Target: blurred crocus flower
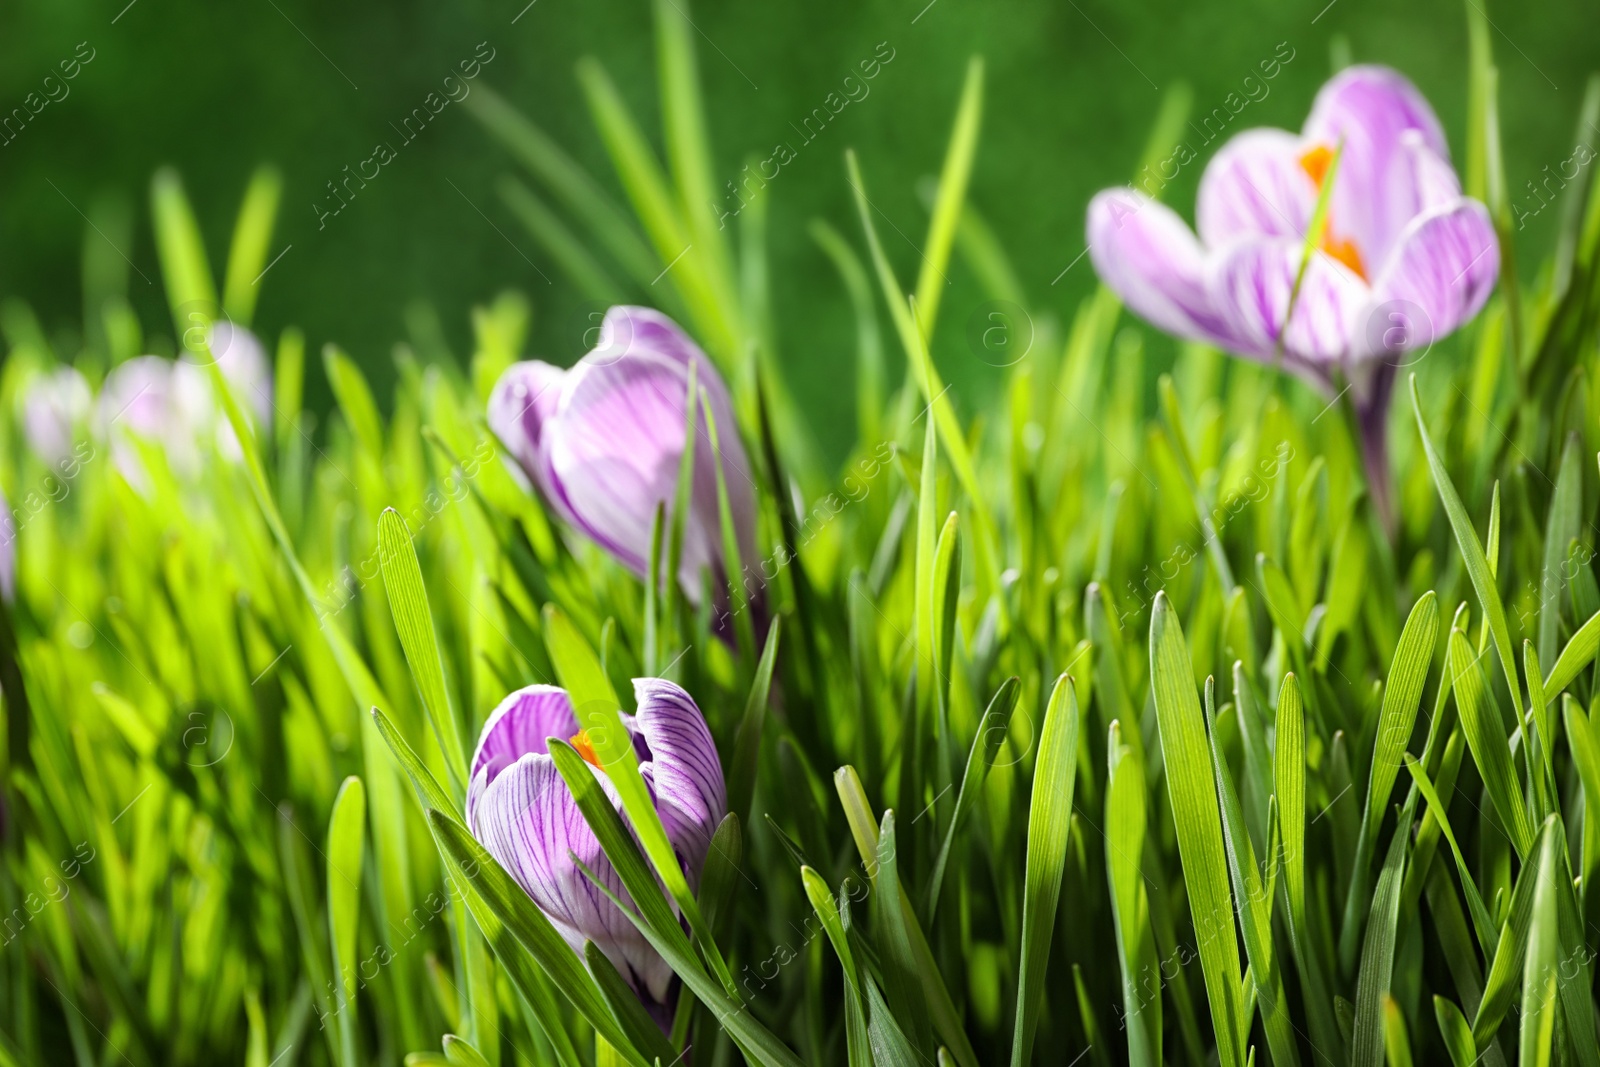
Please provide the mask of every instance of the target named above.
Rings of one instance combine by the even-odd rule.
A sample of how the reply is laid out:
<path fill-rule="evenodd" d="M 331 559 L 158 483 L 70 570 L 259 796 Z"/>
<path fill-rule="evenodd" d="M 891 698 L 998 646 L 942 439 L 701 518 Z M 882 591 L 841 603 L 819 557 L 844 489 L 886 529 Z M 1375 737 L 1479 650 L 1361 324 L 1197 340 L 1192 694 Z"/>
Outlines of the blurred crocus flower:
<path fill-rule="evenodd" d="M 535 684 L 510 694 L 491 714 L 482 731 L 472 763 L 465 815 L 470 832 L 529 895 L 571 946 L 581 954 L 585 941 L 593 941 L 616 967 L 658 1022 L 670 1023 L 672 971 L 626 916 L 593 885 L 574 861 L 575 856 L 630 908 L 635 907 L 548 754 L 548 738 L 567 739 L 591 763 L 598 763 L 565 689 Z M 718 755 L 701 712 L 687 692 L 667 680 L 643 678 L 634 680 L 636 715 L 621 715 L 665 829 L 691 887 L 696 889 L 713 834 L 726 812 L 725 783 Z M 620 799 L 602 767 L 592 772 L 620 812 Z"/>
<path fill-rule="evenodd" d="M 84 376 L 74 367 L 62 365 L 48 372 L 40 373 L 28 383 L 22 395 L 22 423 L 25 437 L 32 451 L 52 467 L 71 459 L 79 435 L 85 430 L 93 405 L 92 392 Z"/>
<path fill-rule="evenodd" d="M 1500 253 L 1485 205 L 1462 195 L 1440 124 L 1426 100 L 1404 76 L 1385 67 L 1359 66 L 1342 71 L 1322 88 L 1300 135 L 1270 127 L 1241 132 L 1216 154 L 1201 178 L 1196 209 L 1198 237 L 1172 210 L 1129 188 L 1102 191 L 1088 210 L 1088 250 L 1100 276 L 1132 310 L 1165 331 L 1260 361 L 1280 364 L 1333 396 L 1347 386 L 1357 415 L 1373 501 L 1387 523 L 1392 513 L 1386 452 L 1385 416 L 1398 367 L 1408 351 L 1414 360 L 1481 310 L 1497 279 Z M 1334 175 L 1321 241 L 1306 257 L 1307 237 L 1325 180 Z"/>
<path fill-rule="evenodd" d="M 8 605 L 14 601 L 16 578 L 16 527 L 9 503 L 3 492 L 0 492 L 0 598 Z"/>
<path fill-rule="evenodd" d="M 617 306 L 606 312 L 596 347 L 567 372 L 538 360 L 513 364 L 499 379 L 488 404 L 488 422 L 522 472 L 567 523 L 584 533 L 641 577 L 648 571 L 654 514 L 661 503 L 672 509 L 687 429 L 689 370 L 694 365 L 702 405 L 697 418 L 691 506 L 686 520 L 678 578 L 691 599 L 698 601 L 703 570 L 709 569 L 719 589 L 727 579 L 718 505 L 716 461 L 707 424 L 707 409 L 715 419 L 721 463 L 742 558 L 754 560 L 756 506 L 751 477 L 726 386 L 700 348 L 671 319 L 649 308 Z"/>
<path fill-rule="evenodd" d="M 147 484 L 134 439 L 158 444 L 175 474 L 190 478 L 199 472 L 205 454 L 214 449 L 230 461 L 241 458 L 240 446 L 218 397 L 205 356 L 187 353 L 175 361 L 156 356 L 141 356 L 118 365 L 107 376 L 99 400 L 96 418 L 97 430 L 112 443 L 113 460 L 129 482 L 142 488 Z M 260 426 L 271 414 L 270 367 L 260 342 L 248 330 L 220 321 L 208 333 L 210 355 L 242 410 Z"/>

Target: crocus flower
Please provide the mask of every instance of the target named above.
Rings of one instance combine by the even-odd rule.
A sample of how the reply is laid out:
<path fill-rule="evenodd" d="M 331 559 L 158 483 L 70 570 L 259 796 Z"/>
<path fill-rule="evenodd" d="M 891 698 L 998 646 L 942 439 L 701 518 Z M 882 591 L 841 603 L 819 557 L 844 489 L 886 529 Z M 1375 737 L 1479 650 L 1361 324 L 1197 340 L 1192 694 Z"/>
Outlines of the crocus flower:
<path fill-rule="evenodd" d="M 1498 278 L 1499 252 L 1489 215 L 1483 204 L 1462 195 L 1439 122 L 1425 99 L 1405 77 L 1385 67 L 1359 66 L 1342 71 L 1322 88 L 1300 135 L 1268 127 L 1241 132 L 1216 154 L 1201 178 L 1196 209 L 1198 236 L 1173 211 L 1129 188 L 1103 191 L 1088 208 L 1088 249 L 1099 275 L 1134 312 L 1169 333 L 1219 346 L 1239 356 L 1281 365 L 1334 397 L 1347 384 L 1358 420 L 1374 504 L 1387 523 L 1392 515 L 1385 444 L 1385 415 L 1398 368 L 1406 351 L 1422 352 L 1479 312 Z M 1334 173 L 1320 245 L 1305 257 L 1307 233 L 1329 171 Z"/>
<path fill-rule="evenodd" d="M 496 383 L 488 407 L 488 420 L 526 480 L 536 487 L 560 517 L 642 577 L 648 572 L 654 514 L 662 502 L 671 513 L 687 429 L 689 368 L 694 365 L 701 398 L 694 448 L 692 499 L 686 519 L 678 579 L 692 600 L 698 600 L 702 570 L 709 569 L 719 589 L 727 578 L 716 486 L 716 462 L 707 425 L 707 409 L 715 419 L 721 463 L 742 558 L 754 560 L 755 502 L 751 477 L 726 386 L 700 348 L 671 319 L 649 308 L 618 306 L 606 312 L 596 347 L 568 371 L 535 360 L 513 364 Z"/>
<path fill-rule="evenodd" d="M 7 605 L 14 601 L 16 578 L 16 528 L 7 498 L 0 491 L 0 597 Z"/>
<path fill-rule="evenodd" d="M 71 458 L 78 437 L 85 427 L 93 405 L 92 393 L 84 376 L 73 366 L 63 365 L 34 377 L 23 391 L 21 404 L 24 435 L 32 451 L 52 467 Z"/>
<path fill-rule="evenodd" d="M 568 739 L 592 764 L 596 760 L 565 689 L 535 684 L 510 694 L 491 714 L 482 731 L 472 763 L 465 815 L 470 832 L 529 895 L 571 946 L 581 954 L 585 941 L 593 941 L 616 967 L 658 1022 L 670 1023 L 673 971 L 623 913 L 596 888 L 574 861 L 574 855 L 629 907 L 635 907 L 548 754 L 548 738 Z M 665 829 L 690 884 L 695 889 L 714 831 L 726 813 L 725 785 L 718 755 L 703 717 L 691 697 L 674 683 L 654 677 L 634 680 L 637 714 L 622 716 Z M 592 772 L 620 812 L 620 799 L 602 767 Z"/>

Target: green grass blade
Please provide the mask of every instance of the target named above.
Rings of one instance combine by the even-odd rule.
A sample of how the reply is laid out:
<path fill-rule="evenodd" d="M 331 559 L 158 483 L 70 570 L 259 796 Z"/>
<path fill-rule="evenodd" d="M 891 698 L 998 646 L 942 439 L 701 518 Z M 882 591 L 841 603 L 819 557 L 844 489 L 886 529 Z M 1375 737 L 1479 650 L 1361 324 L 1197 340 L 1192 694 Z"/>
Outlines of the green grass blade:
<path fill-rule="evenodd" d="M 1410 828 L 1411 806 L 1407 805 L 1400 820 L 1378 878 L 1372 900 L 1358 973 L 1354 1031 L 1351 1043 L 1351 1067 L 1380 1067 L 1383 1056 L 1383 1033 L 1382 1001 L 1389 995 L 1393 973 L 1400 899 Z"/>
<path fill-rule="evenodd" d="M 356 994 L 358 977 L 357 936 L 359 927 L 365 810 L 365 792 L 360 778 L 352 776 L 345 779 L 335 799 L 327 835 L 327 869 L 329 933 L 336 983 L 340 1061 L 347 1067 L 356 1067 L 360 1062 L 357 1038 Z"/>
<path fill-rule="evenodd" d="M 1519 1064 L 1523 1067 L 1549 1067 L 1559 1002 L 1557 994 L 1557 969 L 1559 965 L 1559 931 L 1555 878 L 1554 835 L 1547 835 L 1539 854 L 1527 956 L 1524 966 L 1520 1011 Z M 1592 1018 L 1584 1018 L 1573 1022 L 1592 1027 Z M 1592 1004 L 1585 1004 L 1586 1014 L 1592 1015 Z"/>
<path fill-rule="evenodd" d="M 1581 533 L 1582 483 L 1582 446 L 1577 434 L 1570 435 L 1563 448 L 1546 524 L 1543 563 L 1540 573 L 1538 637 L 1537 648 L 1540 663 L 1553 663 L 1558 653 L 1557 644 L 1560 633 L 1560 606 L 1567 572 L 1565 566 L 1569 545 Z"/>
<path fill-rule="evenodd" d="M 1080 716 L 1074 683 L 1068 674 L 1058 678 L 1047 705 L 1034 772 L 1028 826 L 1028 836 L 1017 1004 L 1010 1060 L 1012 1067 L 1025 1067 L 1030 1061 L 1035 1031 L 1044 1000 L 1044 977 L 1053 935 L 1071 820 Z"/>
<path fill-rule="evenodd" d="M 873 1063 L 865 1012 L 861 997 L 861 981 L 850 943 L 832 894 L 821 877 L 811 867 L 802 867 L 801 873 L 804 890 L 843 968 L 848 1067 L 872 1067 Z"/>
<path fill-rule="evenodd" d="M 730 764 L 728 790 L 729 810 L 745 818 L 749 818 L 764 722 L 767 716 L 769 697 L 779 644 L 782 616 L 775 616 L 769 626 L 765 643 L 735 736 L 733 754 Z"/>
<path fill-rule="evenodd" d="M 1451 1058 L 1453 1067 L 1473 1067 L 1480 1059 L 1473 1042 L 1471 1031 L 1459 1007 L 1449 999 L 1436 995 L 1433 999 L 1436 1019 L 1441 1037 Z"/>
<path fill-rule="evenodd" d="M 644 1010 L 637 993 L 630 987 L 604 952 L 592 940 L 585 942 L 583 956 L 589 971 L 618 1024 L 628 1036 L 632 1047 L 640 1052 L 648 1062 L 666 1064 L 680 1058 L 658 1026 Z"/>
<path fill-rule="evenodd" d="M 1180 625 L 1164 592 L 1155 598 L 1151 627 L 1151 675 L 1169 795 L 1215 1033 L 1217 1056 L 1222 1067 L 1243 1067 L 1245 1014 L 1240 991 L 1240 962 L 1233 921 L 1234 910 L 1221 827 L 1221 821 L 1202 712 L 1194 686 L 1194 673 Z"/>
<path fill-rule="evenodd" d="M 1465 737 L 1503 828 L 1519 857 L 1527 857 L 1533 842 L 1534 834 L 1501 716 L 1494 707 L 1482 669 L 1461 631 L 1453 629 L 1450 639 L 1454 676 L 1453 687 Z"/>
<path fill-rule="evenodd" d="M 1143 855 L 1147 814 L 1143 764 L 1130 746 L 1122 744 L 1120 725 L 1114 721 L 1109 730 L 1105 828 L 1107 877 L 1111 895 L 1121 971 L 1129 1063 L 1138 1067 L 1155 1067 L 1162 1063 L 1162 1019 L 1160 963 L 1149 918 L 1149 904 L 1139 858 Z"/>
<path fill-rule="evenodd" d="M 930 878 L 927 914 L 930 925 L 936 915 L 944 873 L 965 813 L 976 800 L 999 751 L 1006 739 L 1010 721 L 1020 695 L 1020 680 L 1014 676 L 1007 679 L 995 693 L 980 722 L 970 750 L 956 798 L 955 806 Z"/>
<path fill-rule="evenodd" d="M 259 283 L 270 252 L 270 242 L 283 180 L 275 169 L 262 167 L 254 173 L 247 189 L 236 221 L 229 252 L 223 290 L 222 311 L 227 318 L 243 326 L 250 326 L 260 291 Z"/>
<path fill-rule="evenodd" d="M 983 60 L 974 56 L 969 62 L 962 93 L 939 181 L 927 239 L 924 245 L 915 294 L 924 337 L 932 337 L 943 290 L 950 283 L 946 275 L 976 151 L 981 124 L 984 82 Z"/>
<path fill-rule="evenodd" d="M 1594 660 L 1596 653 L 1600 648 L 1600 610 L 1593 614 L 1577 629 L 1564 647 L 1544 681 L 1546 699 L 1554 699 Z"/>

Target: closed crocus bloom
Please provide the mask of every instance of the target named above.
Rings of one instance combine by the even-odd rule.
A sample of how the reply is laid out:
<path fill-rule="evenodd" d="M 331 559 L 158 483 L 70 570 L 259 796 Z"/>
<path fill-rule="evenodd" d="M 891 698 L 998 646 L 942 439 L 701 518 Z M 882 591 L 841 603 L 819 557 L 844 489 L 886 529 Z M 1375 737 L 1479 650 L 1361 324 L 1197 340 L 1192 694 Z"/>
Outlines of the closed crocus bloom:
<path fill-rule="evenodd" d="M 104 381 L 95 416 L 97 432 L 108 441 L 114 463 L 127 481 L 141 490 L 148 488 L 148 478 L 136 442 L 155 443 L 162 447 L 174 472 L 190 475 L 199 469 L 199 457 L 187 421 L 174 415 L 174 362 L 152 354 L 128 360 L 113 368 Z"/>
<path fill-rule="evenodd" d="M 631 909 L 634 904 L 583 817 L 548 751 L 548 738 L 567 739 L 592 763 L 596 761 L 565 689 L 536 684 L 510 694 L 487 719 L 476 748 L 466 802 L 466 820 L 471 833 L 528 894 L 580 955 L 586 940 L 596 943 L 660 1023 L 670 1023 L 672 970 L 623 913 L 594 886 L 573 859 L 579 860 Z M 696 888 L 714 831 L 726 813 L 725 785 L 718 755 L 703 717 L 691 697 L 677 685 L 659 678 L 635 679 L 636 715 L 622 715 L 666 832 L 692 889 Z M 621 801 L 602 768 L 592 771 L 618 811 Z"/>
<path fill-rule="evenodd" d="M 1201 179 L 1196 210 L 1198 236 L 1170 209 L 1131 189 L 1106 190 L 1094 198 L 1088 212 L 1089 253 L 1101 278 L 1141 317 L 1171 333 L 1267 363 L 1278 362 L 1332 396 L 1348 384 L 1358 418 L 1374 502 L 1387 522 L 1391 511 L 1385 443 L 1385 417 L 1397 370 L 1408 351 L 1419 354 L 1478 314 L 1499 275 L 1499 246 L 1485 205 L 1462 195 L 1439 122 L 1425 99 L 1402 75 L 1385 67 L 1361 66 L 1345 69 L 1322 88 L 1301 133 L 1262 128 L 1242 132 L 1216 153 Z M 1307 234 L 1324 184 L 1332 176 L 1326 218 L 1318 246 L 1306 257 Z"/>
<path fill-rule="evenodd" d="M 92 392 L 83 375 L 73 367 L 64 365 L 38 375 L 29 382 L 22 395 L 22 423 L 25 437 L 32 451 L 52 467 L 71 458 L 79 434 L 83 432 L 93 406 Z"/>
<path fill-rule="evenodd" d="M 648 308 L 617 306 L 606 312 L 597 346 L 567 372 L 537 360 L 515 364 L 496 383 L 488 408 L 488 422 L 524 475 L 568 524 L 578 529 L 642 577 L 648 570 L 654 514 L 661 503 L 672 509 L 687 427 L 689 370 L 693 365 L 702 400 L 696 431 L 692 498 L 686 522 L 678 578 L 691 599 L 698 601 L 703 569 L 709 569 L 719 588 L 729 576 L 724 558 L 717 493 L 716 455 L 713 451 L 705 411 L 715 417 L 721 464 L 741 553 L 745 560 L 755 559 L 755 502 L 750 472 L 725 384 L 700 348 L 669 318 Z"/>
<path fill-rule="evenodd" d="M 7 605 L 14 601 L 16 578 L 16 528 L 8 500 L 0 491 L 0 597 Z"/>

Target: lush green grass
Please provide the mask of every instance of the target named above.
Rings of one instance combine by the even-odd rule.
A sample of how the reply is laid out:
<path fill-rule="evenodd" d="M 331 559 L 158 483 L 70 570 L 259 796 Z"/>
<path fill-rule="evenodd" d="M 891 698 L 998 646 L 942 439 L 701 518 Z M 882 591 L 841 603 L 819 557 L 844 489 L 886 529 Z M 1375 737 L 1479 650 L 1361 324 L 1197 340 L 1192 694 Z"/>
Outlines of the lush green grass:
<path fill-rule="evenodd" d="M 656 4 L 664 161 L 597 65 L 580 77 L 632 211 L 602 197 L 552 139 L 477 95 L 477 116 L 516 151 L 564 229 L 542 227 L 550 254 L 578 276 L 662 267 L 659 302 L 702 342 L 729 380 L 759 489 L 769 629 L 715 635 L 711 610 L 640 581 L 564 529 L 510 478 L 482 419 L 489 386 L 524 351 L 529 309 L 515 296 L 476 310 L 470 372 L 398 350 L 394 404 L 380 406 L 357 365 L 333 347 L 322 354 L 339 408 L 323 427 L 300 415 L 307 356 L 296 332 L 277 338 L 273 416 L 261 427 L 223 387 L 239 448 L 209 447 L 197 472 L 174 471 L 153 447 L 133 485 L 103 441 L 63 469 L 46 469 L 7 420 L 3 475 L 19 520 L 17 592 L 0 650 L 8 729 L 0 1063 L 245 1063 L 667 1064 L 688 1040 L 699 1063 L 810 1064 L 1245 1063 L 1571 1062 L 1597 1064 L 1592 977 L 1600 805 L 1600 595 L 1591 558 L 1600 416 L 1594 341 L 1600 306 L 1600 197 L 1574 183 L 1557 258 L 1420 361 L 1392 416 L 1400 521 L 1392 539 L 1372 517 L 1346 411 L 1273 372 L 1194 345 L 1162 367 L 1105 290 L 1084 301 L 1061 338 L 1040 327 L 996 402 L 965 423 L 928 346 L 964 325 L 940 310 L 945 271 L 960 259 L 994 299 L 1029 306 L 965 189 L 981 144 L 983 65 L 968 69 L 915 278 L 897 277 L 880 240 L 873 168 L 844 162 L 860 228 L 823 236 L 860 316 L 858 429 L 845 470 L 830 472 L 775 367 L 762 199 L 725 231 L 703 208 L 710 175 L 692 29 L 672 0 Z M 597 953 L 580 960 L 461 825 L 462 768 L 484 716 L 513 687 L 556 680 L 603 718 L 640 673 L 676 678 L 701 704 L 721 752 L 733 806 L 694 899 L 664 848 L 630 755 L 611 767 L 632 835 L 569 749 L 555 753 L 658 947 L 683 982 L 673 1033 L 656 1031 Z M 164 172 L 150 198 L 176 334 L 221 312 L 247 323 L 277 202 L 269 177 L 251 187 L 219 287 L 181 187 Z M 15 413 L 33 372 L 67 358 L 97 382 L 128 336 L 119 292 L 94 292 L 108 323 L 81 352 L 58 352 L 17 308 L 0 398 Z M 1494 130 L 1493 66 L 1483 47 L 1472 54 L 1467 178 L 1514 238 Z M 897 343 L 910 371 L 894 389 L 883 351 Z"/>

